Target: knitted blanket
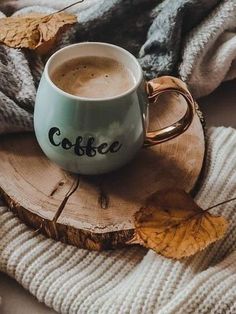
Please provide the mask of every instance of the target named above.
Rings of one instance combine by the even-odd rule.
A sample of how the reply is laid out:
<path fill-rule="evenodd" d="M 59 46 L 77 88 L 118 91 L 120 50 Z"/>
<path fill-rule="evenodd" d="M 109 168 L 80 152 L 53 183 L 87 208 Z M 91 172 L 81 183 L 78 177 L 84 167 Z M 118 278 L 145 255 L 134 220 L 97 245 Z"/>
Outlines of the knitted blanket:
<path fill-rule="evenodd" d="M 178 76 L 187 82 L 195 97 L 199 97 L 210 93 L 224 80 L 236 78 L 236 0 L 162 0 L 86 0 L 81 4 L 74 7 L 70 10 L 78 15 L 78 24 L 66 33 L 55 50 L 70 43 L 90 40 L 111 42 L 122 46 L 136 55 L 139 59 L 147 79 L 164 74 L 170 74 Z M 32 118 L 36 89 L 46 60 L 42 59 L 31 52 L 23 52 L 0 45 L 0 133 L 24 131 L 29 131 L 33 129 Z M 35 0 L 1 0 L 0 9 L 7 15 L 13 14 L 17 15 L 35 11 L 50 13 L 75 1 L 71 0 L 38 0 L 37 4 L 42 6 L 35 7 Z M 4 17 L 3 13 L 0 13 L 0 17 Z M 51 8 L 44 7 L 50 4 Z"/>
<path fill-rule="evenodd" d="M 231 225 L 225 238 L 193 257 L 178 261 L 170 260 L 137 246 L 114 251 L 102 252 L 94 252 L 76 248 L 38 235 L 23 224 L 5 207 L 0 207 L 0 270 L 12 276 L 39 300 L 60 313 L 71 314 L 117 313 L 148 314 L 181 314 L 185 313 L 204 314 L 236 314 L 236 204 L 230 203 L 213 210 L 228 218 Z M 236 130 L 221 127 L 208 129 L 207 136 L 208 144 L 206 168 L 202 187 L 195 199 L 204 209 L 236 195 Z"/>

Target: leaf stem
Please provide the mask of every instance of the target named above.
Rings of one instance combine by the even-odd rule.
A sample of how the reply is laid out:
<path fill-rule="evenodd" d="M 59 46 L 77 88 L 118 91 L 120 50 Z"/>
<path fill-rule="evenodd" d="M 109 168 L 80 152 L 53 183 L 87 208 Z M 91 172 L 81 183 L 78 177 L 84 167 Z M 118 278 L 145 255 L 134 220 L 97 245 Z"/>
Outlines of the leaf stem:
<path fill-rule="evenodd" d="M 218 203 L 206 209 L 205 211 L 208 211 L 214 208 L 227 203 L 232 201 L 236 200 L 236 197 L 232 198 L 228 200 Z"/>
<path fill-rule="evenodd" d="M 84 0 L 81 0 L 77 1 L 63 8 L 56 12 L 54 13 L 59 13 L 71 7 L 80 3 L 84 2 Z"/>
<path fill-rule="evenodd" d="M 84 2 L 84 0 L 80 0 L 78 1 L 77 1 L 59 10 L 54 12 L 47 15 L 46 16 L 46 17 L 50 17 L 54 16 L 54 15 L 66 10 L 67 9 L 80 3 Z"/>

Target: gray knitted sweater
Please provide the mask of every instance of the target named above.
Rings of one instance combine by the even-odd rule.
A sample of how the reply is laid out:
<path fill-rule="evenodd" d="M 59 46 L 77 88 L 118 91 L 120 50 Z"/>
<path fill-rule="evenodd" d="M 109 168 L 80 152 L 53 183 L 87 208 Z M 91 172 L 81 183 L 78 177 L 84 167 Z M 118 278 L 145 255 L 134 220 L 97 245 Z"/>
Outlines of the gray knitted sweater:
<path fill-rule="evenodd" d="M 138 57 L 142 66 L 147 79 L 164 74 L 169 74 L 179 76 L 188 83 L 193 93 L 197 97 L 208 94 L 216 88 L 222 81 L 236 77 L 236 0 L 226 0 L 222 1 L 216 0 L 163 0 L 86 0 L 81 4 L 74 7 L 70 10 L 78 15 L 78 24 L 66 33 L 55 49 L 73 42 L 88 41 L 103 41 L 117 44 L 129 50 Z M 8 48 L 0 44 L 0 133 L 23 131 L 29 131 L 33 129 L 32 122 L 32 117 L 37 86 L 46 60 L 41 58 L 33 53 Z M 35 0 L 4 1 L 0 2 L 0 10 L 8 15 L 13 14 L 18 15 L 33 11 L 52 12 L 73 2 L 73 0 L 40 0 L 36 2 L 41 6 L 33 7 Z M 5 16 L 1 12 L 0 17 Z M 45 7 L 50 4 L 51 8 Z"/>

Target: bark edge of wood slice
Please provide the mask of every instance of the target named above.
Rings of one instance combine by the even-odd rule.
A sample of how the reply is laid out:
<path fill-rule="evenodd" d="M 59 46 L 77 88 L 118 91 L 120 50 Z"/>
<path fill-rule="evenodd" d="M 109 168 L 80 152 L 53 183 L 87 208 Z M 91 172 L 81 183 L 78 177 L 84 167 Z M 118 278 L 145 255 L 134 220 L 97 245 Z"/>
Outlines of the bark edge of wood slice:
<path fill-rule="evenodd" d="M 132 162 L 118 171 L 105 175 L 90 177 L 70 174 L 61 169 L 46 158 L 39 147 L 33 133 L 0 136 L 0 158 L 1 162 L 0 177 L 0 191 L 6 202 L 13 212 L 28 225 L 47 236 L 57 240 L 83 248 L 96 250 L 111 249 L 122 247 L 134 236 L 133 214 L 139 210 L 146 198 L 159 189 L 177 186 L 188 192 L 193 190 L 200 175 L 204 159 L 205 147 L 204 133 L 200 117 L 196 114 L 190 127 L 184 134 L 168 142 L 146 149 L 141 150 Z M 150 129 L 160 128 L 178 120 L 185 110 L 185 101 L 174 93 L 171 97 L 166 95 L 161 96 L 160 105 L 153 105 L 150 109 Z M 184 106 L 175 106 L 180 100 Z"/>

